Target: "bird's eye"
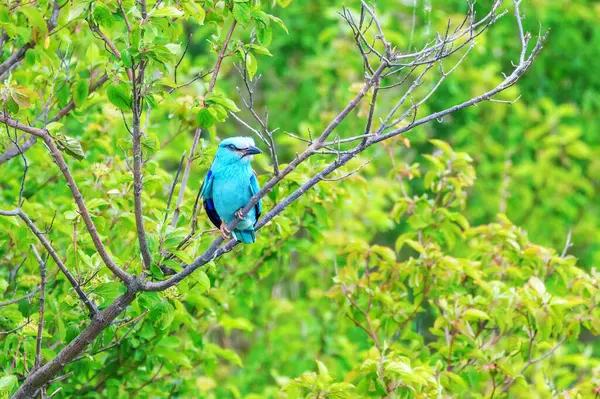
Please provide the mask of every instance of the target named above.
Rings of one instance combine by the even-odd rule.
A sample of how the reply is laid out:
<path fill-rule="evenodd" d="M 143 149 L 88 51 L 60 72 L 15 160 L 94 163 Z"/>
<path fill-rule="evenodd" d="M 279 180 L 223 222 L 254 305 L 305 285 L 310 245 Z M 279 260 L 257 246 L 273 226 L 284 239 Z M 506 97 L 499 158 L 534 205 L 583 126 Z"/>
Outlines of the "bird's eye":
<path fill-rule="evenodd" d="M 228 144 L 226 147 L 231 150 L 236 150 L 237 148 L 232 144 Z"/>

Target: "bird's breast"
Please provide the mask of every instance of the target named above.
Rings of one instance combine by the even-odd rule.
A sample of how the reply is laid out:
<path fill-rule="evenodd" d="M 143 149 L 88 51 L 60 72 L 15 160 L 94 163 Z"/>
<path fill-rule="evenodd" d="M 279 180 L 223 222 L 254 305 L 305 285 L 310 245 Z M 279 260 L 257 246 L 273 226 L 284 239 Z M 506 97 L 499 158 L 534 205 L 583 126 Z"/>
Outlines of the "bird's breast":
<path fill-rule="evenodd" d="M 213 199 L 216 210 L 220 217 L 228 223 L 235 218 L 235 212 L 241 208 L 245 207 L 248 203 L 251 197 L 249 182 L 249 178 L 225 176 L 215 176 L 213 183 Z M 254 209 L 245 218 L 255 219 Z"/>

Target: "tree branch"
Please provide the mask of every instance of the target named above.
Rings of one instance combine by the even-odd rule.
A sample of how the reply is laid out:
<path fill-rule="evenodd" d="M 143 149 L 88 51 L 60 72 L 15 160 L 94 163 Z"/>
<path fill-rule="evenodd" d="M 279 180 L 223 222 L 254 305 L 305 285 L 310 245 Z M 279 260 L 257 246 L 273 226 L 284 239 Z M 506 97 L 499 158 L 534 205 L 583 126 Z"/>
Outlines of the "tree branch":
<path fill-rule="evenodd" d="M 43 232 L 39 230 L 30 218 L 20 208 L 12 211 L 6 211 L 0 210 L 0 216 L 17 216 L 25 223 L 38 239 L 45 248 L 49 254 L 66 277 L 69 282 L 76 292 L 80 299 L 88 309 L 91 315 L 92 316 L 97 313 L 97 307 L 87 296 L 80 287 L 76 280 L 70 272 Z"/>
<path fill-rule="evenodd" d="M 46 265 L 45 261 L 41 258 L 37 250 L 33 244 L 31 244 L 31 248 L 39 264 L 41 281 L 40 288 L 41 293 L 40 298 L 39 311 L 38 330 L 36 340 L 36 352 L 34 365 L 34 369 L 36 369 L 40 366 L 41 362 L 41 351 L 42 339 L 44 324 L 45 299 L 46 277 Z"/>
<path fill-rule="evenodd" d="M 42 138 L 49 150 L 60 170 L 64 176 L 71 191 L 72 195 L 82 217 L 96 249 L 101 258 L 107 267 L 120 279 L 127 284 L 132 280 L 131 276 L 117 266 L 112 260 L 105 248 L 85 204 L 83 197 L 60 151 L 57 147 L 48 131 L 44 129 L 35 128 L 21 123 L 9 117 L 4 114 L 0 114 L 0 121 L 9 126 L 38 137 Z"/>
<path fill-rule="evenodd" d="M 136 224 L 136 228 L 140 249 L 145 269 L 150 268 L 152 258 L 149 251 L 148 246 L 143 217 L 142 195 L 143 185 L 142 169 L 143 165 L 143 157 L 141 143 L 141 138 L 143 134 L 140 124 L 140 120 L 142 109 L 141 87 L 143 82 L 145 67 L 144 63 L 140 62 L 138 70 L 139 83 L 136 78 L 135 69 L 132 70 L 132 75 L 133 121 L 132 125 L 133 157 L 134 198 L 134 212 Z"/>
<path fill-rule="evenodd" d="M 225 56 L 225 52 L 237 23 L 238 22 L 234 19 L 231 25 L 227 34 L 224 42 L 218 54 L 217 59 L 215 66 L 207 92 L 207 93 L 211 93 L 215 85 L 218 74 L 220 70 L 221 64 Z"/>

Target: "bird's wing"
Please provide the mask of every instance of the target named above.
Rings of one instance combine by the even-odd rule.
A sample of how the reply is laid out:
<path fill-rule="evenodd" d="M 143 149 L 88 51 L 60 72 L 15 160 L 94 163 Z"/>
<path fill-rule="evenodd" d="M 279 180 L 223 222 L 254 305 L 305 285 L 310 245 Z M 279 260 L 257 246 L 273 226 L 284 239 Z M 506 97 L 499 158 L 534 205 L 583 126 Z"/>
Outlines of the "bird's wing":
<path fill-rule="evenodd" d="M 260 188 L 255 171 L 251 176 L 250 179 L 250 190 L 252 195 L 253 195 L 257 194 L 260 190 Z M 262 212 L 262 199 L 259 199 L 259 200 L 255 206 L 256 220 L 257 222 Z"/>
<path fill-rule="evenodd" d="M 202 195 L 204 208 L 207 215 L 213 224 L 218 228 L 220 227 L 222 222 L 221 219 L 217 213 L 214 204 L 212 196 L 212 188 L 213 184 L 214 176 L 211 170 L 209 170 L 205 179 L 202 186 L 201 195 Z"/>

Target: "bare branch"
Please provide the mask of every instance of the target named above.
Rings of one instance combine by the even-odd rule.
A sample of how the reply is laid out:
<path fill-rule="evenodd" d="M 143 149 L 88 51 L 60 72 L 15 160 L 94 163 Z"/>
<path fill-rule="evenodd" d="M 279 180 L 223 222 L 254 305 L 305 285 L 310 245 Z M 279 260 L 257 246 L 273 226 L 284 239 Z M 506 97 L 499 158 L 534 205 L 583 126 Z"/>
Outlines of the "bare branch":
<path fill-rule="evenodd" d="M 195 130 L 191 149 L 187 161 L 185 170 L 183 175 L 175 208 L 171 224 L 174 228 L 178 223 L 180 211 L 184 198 L 188 179 L 191 171 L 191 167 L 196 155 L 196 150 L 200 137 L 202 133 L 202 129 L 198 127 Z"/>
<path fill-rule="evenodd" d="M 566 256 L 568 251 L 573 245 L 571 241 L 572 235 L 572 230 L 573 229 L 569 228 L 566 240 L 565 245 L 561 254 L 561 258 L 563 258 L 563 260 Z"/>
<path fill-rule="evenodd" d="M 230 27 L 223 44 L 218 54 L 217 59 L 211 80 L 208 88 L 207 93 L 211 93 L 215 85 L 218 74 L 220 70 L 221 64 L 225 56 L 225 52 L 237 23 L 238 22 L 234 19 Z"/>
<path fill-rule="evenodd" d="M 15 328 L 7 331 L 0 331 L 0 336 L 3 335 L 7 335 L 17 331 L 23 328 L 28 325 L 33 321 L 31 320 L 27 320 L 27 321 Z"/>
<path fill-rule="evenodd" d="M 174 179 L 170 190 L 167 205 L 163 222 L 163 224 L 165 224 L 168 217 L 169 212 L 173 194 L 178 181 L 178 178 L 182 168 L 186 153 L 185 154 L 185 150 L 182 156 Z M 178 211 L 176 208 L 176 212 Z"/>
<path fill-rule="evenodd" d="M 324 178 L 321 180 L 331 182 L 336 181 L 340 181 L 344 179 L 353 175 L 357 174 L 360 170 L 371 162 L 371 160 L 368 160 L 355 169 L 341 176 L 333 178 Z"/>
<path fill-rule="evenodd" d="M 121 54 L 114 44 L 100 29 L 97 25 L 90 20 L 88 20 L 88 25 L 89 23 L 90 28 L 101 40 L 105 42 L 105 45 L 111 50 L 109 50 L 113 55 L 119 59 L 122 59 Z"/>
<path fill-rule="evenodd" d="M 140 124 L 140 120 L 142 112 L 142 103 L 141 86 L 143 83 L 145 68 L 143 60 L 138 67 L 137 77 L 134 69 L 132 69 L 132 96 L 133 102 L 132 111 L 133 115 L 132 128 L 133 158 L 134 201 L 134 211 L 138 240 L 143 262 L 145 268 L 149 270 L 152 260 L 151 255 L 149 251 L 144 223 L 142 199 L 143 183 L 142 168 L 143 170 L 143 156 L 141 142 L 141 138 L 144 133 L 141 128 Z"/>
<path fill-rule="evenodd" d="M 0 307 L 2 307 L 17 303 L 23 300 L 28 299 L 37 293 L 40 289 L 40 287 L 38 286 L 27 294 L 23 296 L 7 301 L 3 302 L 0 302 Z"/>

